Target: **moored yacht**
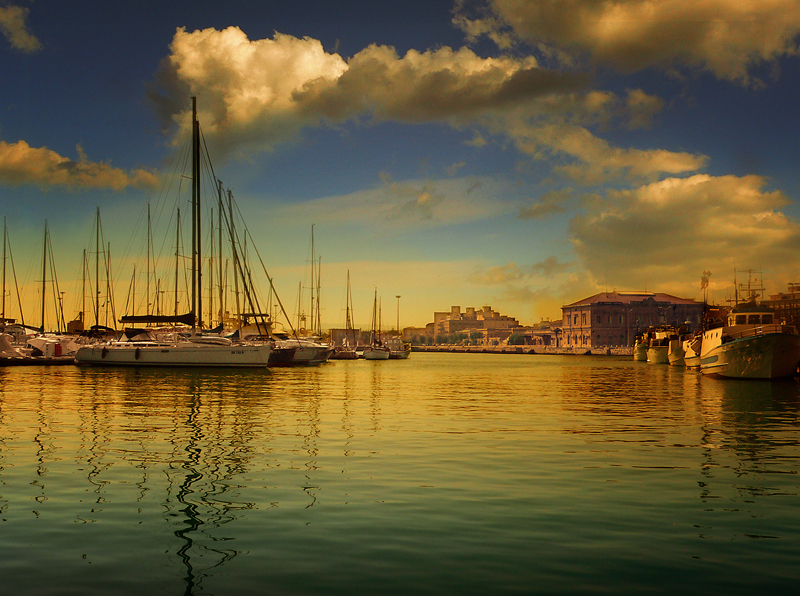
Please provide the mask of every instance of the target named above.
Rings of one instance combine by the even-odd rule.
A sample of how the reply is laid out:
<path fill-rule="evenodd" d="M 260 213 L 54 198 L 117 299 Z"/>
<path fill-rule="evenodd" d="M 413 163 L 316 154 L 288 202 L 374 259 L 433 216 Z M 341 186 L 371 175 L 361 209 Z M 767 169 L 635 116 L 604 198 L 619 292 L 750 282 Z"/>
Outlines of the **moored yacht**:
<path fill-rule="evenodd" d="M 192 187 L 191 191 L 192 225 L 190 311 L 182 316 L 177 314 L 170 316 L 149 313 L 145 315 L 123 317 L 122 322 L 179 323 L 191 327 L 191 335 L 176 332 L 171 336 L 153 337 L 145 333 L 136 332 L 126 333 L 121 340 L 95 344 L 81 347 L 75 355 L 75 361 L 82 364 L 103 365 L 213 367 L 267 367 L 272 347 L 268 341 L 235 341 L 221 336 L 202 333 L 202 300 L 201 215 L 201 170 L 200 127 L 197 117 L 196 98 L 192 97 Z M 242 270 L 241 263 L 236 259 L 243 282 L 247 279 Z M 235 235 L 231 234 L 230 242 L 235 253 Z M 252 287 L 247 287 L 246 295 L 250 296 Z"/>

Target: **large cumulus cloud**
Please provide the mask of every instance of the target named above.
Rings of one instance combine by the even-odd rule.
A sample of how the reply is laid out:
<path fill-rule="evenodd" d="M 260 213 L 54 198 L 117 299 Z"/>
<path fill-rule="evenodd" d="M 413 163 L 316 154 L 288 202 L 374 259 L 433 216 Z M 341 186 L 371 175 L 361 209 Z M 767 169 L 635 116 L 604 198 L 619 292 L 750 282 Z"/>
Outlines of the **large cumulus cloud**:
<path fill-rule="evenodd" d="M 708 69 L 722 80 L 748 81 L 751 67 L 783 56 L 797 54 L 797 38 L 800 33 L 800 4 L 795 0 L 489 0 L 477 4 L 466 0 L 457 2 L 455 21 L 470 37 L 489 36 L 502 46 L 509 46 L 516 40 L 524 40 L 563 60 L 588 54 L 594 61 L 612 64 L 627 72 L 651 66 L 667 67 L 686 66 Z"/>
<path fill-rule="evenodd" d="M 483 132 L 513 141 L 518 150 L 536 159 L 548 154 L 558 156 L 560 173 L 582 184 L 602 183 L 615 177 L 645 179 L 693 171 L 705 165 L 705 157 L 665 150 L 629 150 L 614 148 L 591 132 L 589 128 L 617 126 L 646 129 L 665 102 L 639 89 L 627 89 L 627 96 L 590 88 L 591 79 L 584 73 L 543 69 L 533 56 L 481 57 L 469 48 L 454 49 L 446 47 L 421 52 L 412 49 L 402 56 L 389 46 L 371 45 L 348 59 L 325 51 L 320 41 L 277 33 L 270 39 L 250 40 L 239 28 L 231 27 L 224 30 L 177 31 L 150 95 L 168 123 L 177 123 L 185 135 L 188 125 L 188 96 L 199 96 L 200 116 L 206 137 L 224 152 L 250 155 L 296 138 L 304 128 L 349 121 L 366 122 L 389 120 L 412 123 L 441 122 L 459 128 L 472 128 L 481 139 Z"/>
<path fill-rule="evenodd" d="M 573 218 L 570 227 L 574 247 L 586 269 L 599 282 L 609 271 L 613 272 L 615 285 L 631 288 L 651 287 L 691 296 L 696 294 L 701 272 L 707 270 L 715 271 L 714 283 L 728 284 L 735 268 L 764 269 L 765 276 L 776 282 L 795 278 L 798 272 L 796 257 L 800 248 L 800 224 L 781 211 L 790 201 L 781 191 L 767 189 L 765 180 L 758 176 L 713 176 L 698 174 L 687 178 L 670 178 L 629 190 L 610 191 L 604 197 L 596 196 L 585 201 L 585 214 Z"/>

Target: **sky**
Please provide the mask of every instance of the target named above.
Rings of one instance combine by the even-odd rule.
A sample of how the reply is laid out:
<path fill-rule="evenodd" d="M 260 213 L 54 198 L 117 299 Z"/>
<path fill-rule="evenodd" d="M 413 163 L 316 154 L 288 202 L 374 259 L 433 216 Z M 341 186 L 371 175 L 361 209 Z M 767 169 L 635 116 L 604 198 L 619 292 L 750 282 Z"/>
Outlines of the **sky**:
<path fill-rule="evenodd" d="M 154 212 L 150 243 L 163 263 L 175 258 L 174 216 L 165 196 L 178 184 L 169 173 L 184 149 L 192 96 L 197 97 L 199 120 L 216 175 L 232 193 L 283 304 L 292 317 L 306 303 L 310 276 L 312 225 L 319 270 L 322 327 L 344 326 L 348 271 L 356 326 L 369 327 L 375 295 L 379 296 L 384 328 L 422 326 L 433 320 L 433 311 L 488 306 L 527 325 L 561 318 L 561 306 L 602 291 L 652 291 L 702 300 L 701 278 L 707 278 L 709 299 L 723 304 L 750 271 L 759 271 L 768 295 L 800 281 L 800 184 L 797 179 L 800 120 L 800 0 L 413 0 L 395 3 L 298 1 L 156 2 L 18 0 L 0 3 L 0 199 L 25 318 L 39 320 L 45 221 L 49 232 L 53 264 L 67 321 L 82 309 L 83 250 L 92 258 L 98 209 L 118 312 L 131 292 L 134 263 L 142 273 L 148 204 Z M 6 289 L 7 317 L 18 310 L 17 290 Z"/>

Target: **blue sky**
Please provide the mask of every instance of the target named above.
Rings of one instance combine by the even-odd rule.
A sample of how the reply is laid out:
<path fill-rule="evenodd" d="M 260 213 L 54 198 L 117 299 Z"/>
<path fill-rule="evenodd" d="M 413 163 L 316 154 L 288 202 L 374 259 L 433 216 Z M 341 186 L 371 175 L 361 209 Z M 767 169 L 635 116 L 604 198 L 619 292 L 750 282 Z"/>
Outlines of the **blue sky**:
<path fill-rule="evenodd" d="M 347 270 L 351 271 L 356 324 L 368 325 L 375 288 L 383 299 L 385 327 L 394 326 L 400 294 L 400 326 L 422 326 L 451 305 L 490 306 L 527 324 L 560 317 L 560 306 L 605 289 L 662 291 L 699 299 L 701 274 L 709 270 L 711 298 L 720 303 L 729 298 L 735 270 L 761 270 L 769 292 L 800 280 L 797 257 L 800 241 L 800 185 L 797 180 L 800 4 L 797 0 L 571 0 L 567 1 L 497 0 L 438 2 L 203 2 L 69 3 L 19 0 L 0 4 L 0 212 L 7 220 L 27 319 L 38 310 L 44 220 L 48 221 L 67 320 L 80 311 L 82 250 L 91 250 L 95 210 L 100 207 L 105 240 L 110 243 L 118 311 L 140 252 L 147 206 L 160 202 L 171 157 L 182 145 L 190 94 L 198 97 L 201 122 L 217 175 L 232 190 L 284 304 L 295 314 L 299 285 L 308 286 L 311 224 L 321 269 L 323 327 L 343 325 Z M 157 239 L 165 263 L 174 246 Z M 155 234 L 168 238 L 168 213 Z"/>

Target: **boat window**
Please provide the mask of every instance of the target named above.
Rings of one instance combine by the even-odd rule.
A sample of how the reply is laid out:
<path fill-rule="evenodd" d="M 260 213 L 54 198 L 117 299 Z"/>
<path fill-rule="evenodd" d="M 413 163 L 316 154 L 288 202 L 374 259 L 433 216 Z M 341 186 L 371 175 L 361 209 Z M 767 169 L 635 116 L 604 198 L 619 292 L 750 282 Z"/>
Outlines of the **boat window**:
<path fill-rule="evenodd" d="M 748 324 L 760 324 L 760 315 L 755 314 L 757 315 L 749 315 L 748 318 Z"/>
<path fill-rule="evenodd" d="M 765 314 L 767 315 L 762 315 L 762 323 L 765 324 L 772 324 L 773 322 L 773 315 L 769 314 Z"/>
<path fill-rule="evenodd" d="M 747 316 L 745 315 L 736 315 L 735 324 L 746 324 L 747 320 L 746 322 Z"/>

